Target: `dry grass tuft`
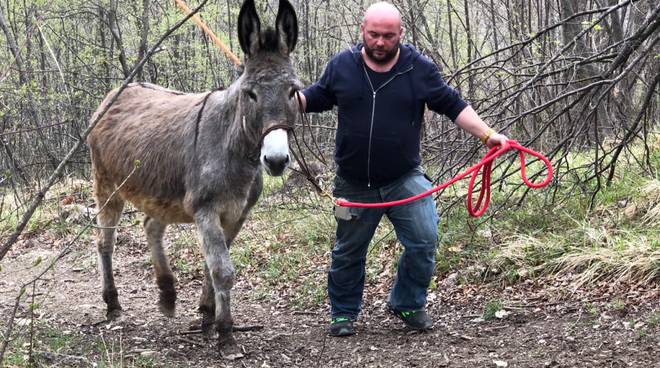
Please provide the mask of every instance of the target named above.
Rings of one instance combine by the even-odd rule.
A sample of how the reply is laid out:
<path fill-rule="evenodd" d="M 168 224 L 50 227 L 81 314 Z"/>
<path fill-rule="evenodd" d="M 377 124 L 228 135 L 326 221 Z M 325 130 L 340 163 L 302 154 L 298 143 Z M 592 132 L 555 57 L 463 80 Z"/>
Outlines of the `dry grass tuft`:
<path fill-rule="evenodd" d="M 638 199 L 638 205 L 642 210 L 641 221 L 646 225 L 656 225 L 660 223 L 660 180 L 655 179 L 651 181 L 644 187 L 642 189 L 643 196 Z"/>
<path fill-rule="evenodd" d="M 578 285 L 591 284 L 600 281 L 605 281 L 615 284 L 623 283 L 646 284 L 660 280 L 660 250 L 644 237 L 640 237 L 636 239 L 632 238 L 623 241 L 615 248 L 611 247 L 589 248 L 576 247 L 549 264 L 553 271 L 560 275 L 571 274 L 577 274 L 575 281 Z"/>
<path fill-rule="evenodd" d="M 517 274 L 522 277 L 540 274 L 574 275 L 574 281 L 578 286 L 604 281 L 616 284 L 625 283 L 648 283 L 660 281 L 660 248 L 658 244 L 658 237 L 651 238 L 628 231 L 588 227 L 584 227 L 561 234 L 554 234 L 541 237 L 526 235 L 518 235 L 504 242 L 489 263 L 489 272 L 498 274 L 508 269 L 516 270 Z"/>

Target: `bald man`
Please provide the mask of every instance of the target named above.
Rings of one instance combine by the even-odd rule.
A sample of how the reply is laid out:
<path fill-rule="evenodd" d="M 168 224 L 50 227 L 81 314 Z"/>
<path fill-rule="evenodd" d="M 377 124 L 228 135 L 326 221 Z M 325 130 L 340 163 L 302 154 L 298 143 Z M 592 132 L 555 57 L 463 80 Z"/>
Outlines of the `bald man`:
<path fill-rule="evenodd" d="M 357 202 L 382 202 L 404 199 L 431 189 L 432 184 L 421 166 L 420 137 L 425 107 L 449 117 L 461 128 L 478 138 L 488 147 L 505 144 L 507 138 L 489 128 L 455 90 L 444 82 L 436 65 L 410 45 L 401 43 L 404 32 L 399 11 L 388 2 L 378 2 L 368 7 L 360 28 L 363 42 L 334 56 L 319 81 L 300 93 L 306 112 L 322 112 L 337 106 L 338 122 L 335 151 L 336 172 L 334 196 Z M 397 276 L 389 297 L 388 310 L 413 330 L 430 330 L 434 324 L 426 311 L 427 291 L 434 271 L 439 219 L 433 198 L 428 196 L 409 204 L 382 209 L 365 209 L 351 208 L 349 214 L 338 214 L 335 245 L 332 254 L 332 263 L 328 278 L 328 292 L 331 305 L 331 319 L 329 334 L 333 336 L 348 336 L 356 333 L 354 324 L 361 309 L 365 277 L 365 265 L 368 246 L 383 215 L 389 218 L 404 249 L 398 264 Z"/>

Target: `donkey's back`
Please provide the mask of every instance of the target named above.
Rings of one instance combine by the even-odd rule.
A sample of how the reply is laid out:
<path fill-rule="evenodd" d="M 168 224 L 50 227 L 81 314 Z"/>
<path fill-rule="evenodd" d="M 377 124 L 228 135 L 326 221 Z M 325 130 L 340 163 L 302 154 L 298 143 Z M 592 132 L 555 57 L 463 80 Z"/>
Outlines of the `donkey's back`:
<path fill-rule="evenodd" d="M 184 209 L 186 159 L 185 154 L 192 133 L 194 134 L 195 118 L 206 94 L 188 94 L 145 83 L 133 83 L 128 86 L 112 105 L 88 137 L 88 144 L 90 148 L 95 182 L 95 194 L 105 201 L 113 193 L 121 199 L 129 201 L 146 214 L 167 223 L 192 221 L 192 212 Z M 93 116 L 92 121 L 105 108 L 116 95 L 117 90 L 112 90 L 104 100 Z"/>

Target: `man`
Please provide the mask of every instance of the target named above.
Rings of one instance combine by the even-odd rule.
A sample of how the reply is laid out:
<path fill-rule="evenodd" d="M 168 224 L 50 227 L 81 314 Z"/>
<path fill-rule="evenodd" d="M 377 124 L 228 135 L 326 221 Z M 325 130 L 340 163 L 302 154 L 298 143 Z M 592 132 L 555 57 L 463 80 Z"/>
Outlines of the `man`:
<path fill-rule="evenodd" d="M 418 194 L 431 188 L 431 182 L 420 167 L 420 135 L 425 106 L 452 119 L 458 126 L 481 140 L 489 147 L 505 144 L 507 138 L 489 128 L 455 90 L 448 86 L 441 77 L 437 66 L 411 46 L 400 44 L 404 32 L 399 11 L 388 2 L 378 2 L 368 7 L 361 25 L 363 42 L 333 57 L 320 80 L 299 94 L 307 112 L 319 112 L 338 107 L 335 160 L 337 165 L 334 195 L 351 201 L 364 202 L 380 202 L 398 200 Z M 425 309 L 428 287 L 434 271 L 439 219 L 433 198 L 428 196 L 410 204 L 382 209 L 350 209 L 350 219 L 337 218 L 336 240 L 328 280 L 328 292 L 331 304 L 331 322 L 329 332 L 331 336 L 346 336 L 355 334 L 354 322 L 360 311 L 364 286 L 366 256 L 369 243 L 383 215 L 388 216 L 404 249 L 398 264 L 397 277 L 389 298 L 388 310 L 414 330 L 429 330 L 433 324 Z"/>

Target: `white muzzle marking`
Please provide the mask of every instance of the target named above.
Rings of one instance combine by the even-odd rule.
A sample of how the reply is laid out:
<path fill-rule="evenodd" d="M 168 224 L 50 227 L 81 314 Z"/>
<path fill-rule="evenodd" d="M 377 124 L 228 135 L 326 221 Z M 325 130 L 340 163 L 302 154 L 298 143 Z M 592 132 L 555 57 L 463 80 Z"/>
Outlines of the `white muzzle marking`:
<path fill-rule="evenodd" d="M 261 150 L 260 159 L 268 174 L 274 176 L 280 176 L 288 166 L 290 162 L 289 156 L 288 137 L 288 132 L 283 129 L 275 129 L 267 134 L 264 138 Z"/>

